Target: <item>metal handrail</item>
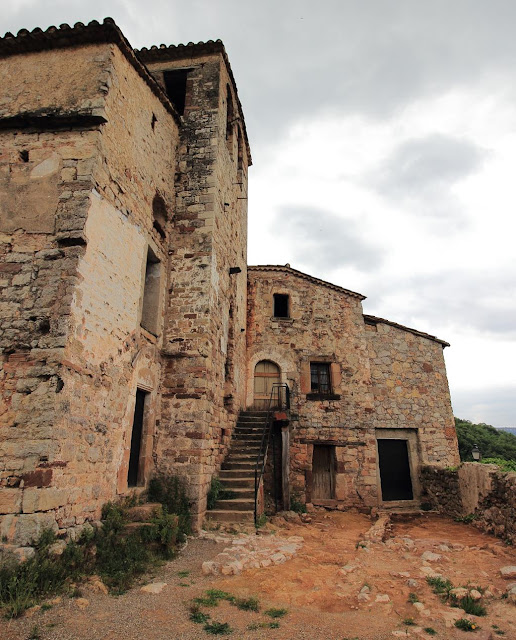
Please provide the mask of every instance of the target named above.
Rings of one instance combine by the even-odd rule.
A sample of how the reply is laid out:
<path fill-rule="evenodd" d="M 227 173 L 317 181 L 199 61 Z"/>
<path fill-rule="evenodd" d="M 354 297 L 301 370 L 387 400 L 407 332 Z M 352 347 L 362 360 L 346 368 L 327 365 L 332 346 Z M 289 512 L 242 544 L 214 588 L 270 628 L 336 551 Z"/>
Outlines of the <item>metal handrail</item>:
<path fill-rule="evenodd" d="M 273 423 L 272 416 L 273 410 L 290 409 L 290 389 L 286 383 L 273 383 L 270 396 L 268 400 L 267 411 L 263 428 L 262 437 L 260 448 L 256 462 L 255 469 L 254 513 L 254 518 L 255 526 L 257 523 L 258 494 L 261 480 L 264 474 Z M 273 404 L 275 392 L 277 392 L 278 404 Z M 283 388 L 285 391 L 285 400 L 283 403 Z"/>

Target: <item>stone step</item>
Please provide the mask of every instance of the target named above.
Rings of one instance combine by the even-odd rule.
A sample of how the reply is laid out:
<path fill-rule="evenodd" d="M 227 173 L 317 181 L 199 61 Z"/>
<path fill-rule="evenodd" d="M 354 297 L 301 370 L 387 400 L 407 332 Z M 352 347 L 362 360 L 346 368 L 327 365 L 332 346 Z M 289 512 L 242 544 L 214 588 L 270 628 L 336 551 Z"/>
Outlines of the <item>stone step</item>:
<path fill-rule="evenodd" d="M 241 434 L 237 432 L 233 434 L 233 441 L 238 441 L 253 442 L 259 444 L 262 440 L 262 433 L 250 434 Z"/>
<path fill-rule="evenodd" d="M 221 498 L 218 502 L 223 502 L 235 500 L 250 500 L 254 501 L 254 482 L 252 487 L 236 487 L 233 483 L 233 485 L 224 484 L 224 488 L 232 492 L 232 498 Z"/>
<path fill-rule="evenodd" d="M 244 462 L 232 462 L 231 460 L 227 460 L 223 462 L 222 467 L 223 470 L 238 470 L 252 472 L 254 473 L 254 469 L 256 465 L 256 461 Z"/>
<path fill-rule="evenodd" d="M 242 511 L 236 511 L 214 509 L 206 512 L 206 520 L 213 522 L 252 522 L 254 519 L 254 505 L 252 510 Z"/>
<path fill-rule="evenodd" d="M 162 514 L 163 508 L 161 503 L 146 503 L 144 504 L 135 506 L 128 509 L 127 514 L 128 520 L 135 523 L 140 522 L 148 522 L 153 519 L 153 518 Z"/>
<path fill-rule="evenodd" d="M 236 498 L 215 501 L 215 509 L 218 510 L 243 511 L 247 510 L 254 509 L 254 492 L 252 499 Z"/>
<path fill-rule="evenodd" d="M 219 478 L 221 482 L 225 482 L 229 480 L 237 478 L 241 480 L 254 480 L 254 470 L 250 472 L 243 471 L 236 469 L 237 470 L 221 469 L 219 473 Z"/>
<path fill-rule="evenodd" d="M 237 488 L 252 488 L 254 493 L 254 475 L 247 478 L 244 478 L 240 476 L 226 477 L 227 476 L 222 477 L 222 471 L 219 479 L 223 482 L 224 488 L 234 491 Z"/>

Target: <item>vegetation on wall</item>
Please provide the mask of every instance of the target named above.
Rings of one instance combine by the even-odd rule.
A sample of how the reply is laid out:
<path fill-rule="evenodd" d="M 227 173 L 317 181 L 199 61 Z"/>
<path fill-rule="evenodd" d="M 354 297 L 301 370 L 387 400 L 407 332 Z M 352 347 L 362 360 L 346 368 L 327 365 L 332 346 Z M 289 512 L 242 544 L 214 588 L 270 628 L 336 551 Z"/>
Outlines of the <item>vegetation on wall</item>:
<path fill-rule="evenodd" d="M 12 552 L 0 555 L 0 609 L 6 617 L 17 617 L 26 610 L 52 594 L 61 593 L 76 594 L 75 583 L 88 576 L 97 574 L 112 593 L 120 594 L 129 588 L 135 580 L 152 566 L 175 555 L 178 543 L 182 542 L 190 529 L 189 505 L 183 484 L 176 477 L 163 475 L 154 478 L 149 489 L 149 497 L 162 504 L 163 509 L 157 512 L 145 523 L 129 523 L 128 510 L 138 502 L 136 498 L 117 503 L 108 503 L 103 507 L 101 524 L 96 528 L 87 526 L 77 541 L 71 541 L 65 546 L 57 541 L 53 531 L 46 529 L 34 544 L 35 554 L 24 562 L 19 562 Z"/>
<path fill-rule="evenodd" d="M 473 461 L 471 451 L 476 443 L 481 452 L 483 462 L 487 462 L 490 459 L 497 459 L 496 464 L 500 462 L 509 461 L 516 463 L 516 436 L 508 432 L 494 428 L 493 426 L 482 423 L 476 424 L 466 420 L 455 418 L 456 428 L 459 446 L 459 450 L 461 461 L 466 462 Z"/>

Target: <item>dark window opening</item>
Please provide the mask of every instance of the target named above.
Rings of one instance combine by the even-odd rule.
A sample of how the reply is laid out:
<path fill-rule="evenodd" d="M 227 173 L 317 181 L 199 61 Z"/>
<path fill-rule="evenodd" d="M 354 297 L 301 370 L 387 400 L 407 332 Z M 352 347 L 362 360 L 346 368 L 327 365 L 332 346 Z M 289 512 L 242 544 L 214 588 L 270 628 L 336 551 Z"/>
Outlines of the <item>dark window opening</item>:
<path fill-rule="evenodd" d="M 149 246 L 147 254 L 143 300 L 141 323 L 142 327 L 154 335 L 158 334 L 159 297 L 160 295 L 161 263 Z"/>
<path fill-rule="evenodd" d="M 326 395 L 331 394 L 330 363 L 323 363 L 311 362 L 310 364 L 311 384 L 311 393 Z"/>
<path fill-rule="evenodd" d="M 378 439 L 378 445 L 379 463 L 382 497 L 383 501 L 408 500 L 413 500 L 413 493 L 409 462 L 407 441 L 399 439 Z"/>
<path fill-rule="evenodd" d="M 166 204 L 164 200 L 158 192 L 154 197 L 152 206 L 153 210 L 153 226 L 162 238 L 165 238 L 166 235 L 165 231 L 168 218 L 168 214 Z"/>
<path fill-rule="evenodd" d="M 29 161 L 29 151 L 27 150 L 23 150 L 19 152 L 19 156 L 23 163 L 24 161 L 25 163 Z"/>
<path fill-rule="evenodd" d="M 147 392 L 137 389 L 132 431 L 131 438 L 130 452 L 127 481 L 128 487 L 136 487 L 141 482 L 140 475 L 140 461 L 142 445 L 143 426 L 144 420 L 145 403 Z"/>
<path fill-rule="evenodd" d="M 163 71 L 163 80 L 165 87 L 165 91 L 167 95 L 180 115 L 184 114 L 186 101 L 187 85 L 187 81 L 188 75 L 191 69 L 176 69 L 176 70 Z"/>
<path fill-rule="evenodd" d="M 286 294 L 274 294 L 274 306 L 273 315 L 274 317 L 289 318 L 289 296 Z"/>
<path fill-rule="evenodd" d="M 151 122 L 151 126 L 152 130 L 154 130 L 157 119 L 154 113 L 153 112 Z"/>
<path fill-rule="evenodd" d="M 226 86 L 226 139 L 227 147 L 229 151 L 232 158 L 234 152 L 233 148 L 234 132 L 234 109 L 232 97 L 230 88 L 228 83 Z"/>

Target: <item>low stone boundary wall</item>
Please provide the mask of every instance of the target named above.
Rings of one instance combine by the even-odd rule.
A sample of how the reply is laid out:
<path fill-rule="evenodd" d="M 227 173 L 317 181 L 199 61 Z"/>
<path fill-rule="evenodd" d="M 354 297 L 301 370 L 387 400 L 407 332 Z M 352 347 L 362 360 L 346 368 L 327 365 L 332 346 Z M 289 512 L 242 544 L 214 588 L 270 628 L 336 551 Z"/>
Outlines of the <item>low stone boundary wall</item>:
<path fill-rule="evenodd" d="M 421 481 L 424 493 L 421 501 L 426 501 L 443 514 L 456 519 L 471 519 L 471 523 L 483 530 L 504 539 L 508 542 L 516 544 L 516 472 L 502 472 L 497 466 L 478 463 L 464 463 L 455 469 L 445 469 L 432 466 L 421 467 Z"/>

